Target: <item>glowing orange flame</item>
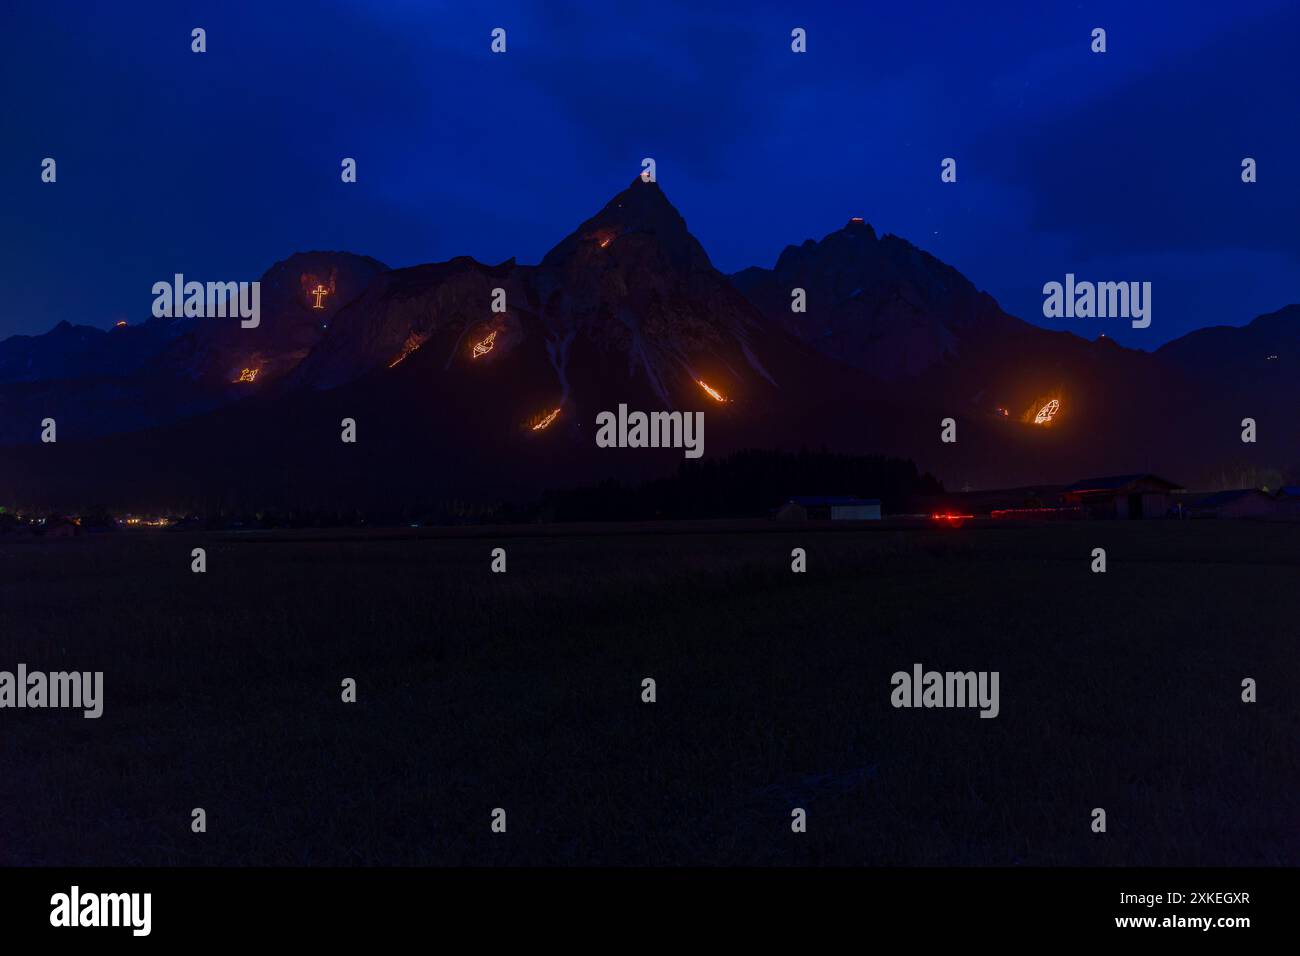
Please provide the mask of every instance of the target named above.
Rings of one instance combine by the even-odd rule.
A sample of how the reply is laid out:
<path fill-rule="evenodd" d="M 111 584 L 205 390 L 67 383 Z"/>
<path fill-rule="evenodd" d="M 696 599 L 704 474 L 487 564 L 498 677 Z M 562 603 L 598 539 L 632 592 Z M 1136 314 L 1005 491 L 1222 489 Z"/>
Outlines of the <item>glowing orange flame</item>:
<path fill-rule="evenodd" d="M 708 395 L 720 403 L 724 403 L 728 401 L 720 392 L 706 383 L 702 380 L 697 380 L 697 382 Z"/>
<path fill-rule="evenodd" d="M 494 330 L 487 335 L 485 339 L 477 343 L 473 347 L 472 357 L 477 358 L 489 352 L 493 349 L 497 331 Z"/>
<path fill-rule="evenodd" d="M 1058 400 L 1052 399 L 1039 410 L 1034 420 L 1034 424 L 1042 425 L 1050 423 L 1060 408 L 1060 404 Z"/>
<path fill-rule="evenodd" d="M 550 412 L 534 424 L 532 426 L 532 430 L 536 431 L 544 429 L 550 425 L 560 414 L 561 408 L 557 407 Z"/>
<path fill-rule="evenodd" d="M 261 369 L 256 368 L 243 368 L 234 383 L 254 382 Z"/>
<path fill-rule="evenodd" d="M 325 309 L 322 300 L 323 296 L 328 295 L 330 291 L 318 283 L 315 288 L 310 291 L 311 294 L 316 296 L 316 301 L 313 307 L 315 309 Z"/>
<path fill-rule="evenodd" d="M 394 368 L 422 346 L 425 339 L 413 333 L 407 339 L 399 355 L 389 364 L 388 368 Z"/>

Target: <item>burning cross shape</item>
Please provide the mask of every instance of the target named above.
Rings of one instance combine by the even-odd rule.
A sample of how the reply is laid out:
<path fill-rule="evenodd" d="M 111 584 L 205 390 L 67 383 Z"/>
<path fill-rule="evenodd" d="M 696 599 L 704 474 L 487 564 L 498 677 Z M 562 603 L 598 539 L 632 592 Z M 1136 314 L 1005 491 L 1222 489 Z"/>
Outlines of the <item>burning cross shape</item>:
<path fill-rule="evenodd" d="M 317 285 L 310 293 L 316 296 L 315 309 L 324 309 L 322 301 L 322 297 L 329 294 L 329 290 L 325 289 L 319 282 Z"/>

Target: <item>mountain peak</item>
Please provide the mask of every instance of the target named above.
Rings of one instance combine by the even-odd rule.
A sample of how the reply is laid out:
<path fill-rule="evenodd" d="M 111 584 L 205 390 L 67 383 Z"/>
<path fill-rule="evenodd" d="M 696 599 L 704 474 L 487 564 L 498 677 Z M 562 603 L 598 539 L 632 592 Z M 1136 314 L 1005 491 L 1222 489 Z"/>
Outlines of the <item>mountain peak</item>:
<path fill-rule="evenodd" d="M 681 219 L 680 215 L 657 182 L 637 176 L 626 188 L 613 197 L 607 205 L 606 209 L 612 207 L 624 210 L 625 216 L 657 218 L 667 215 Z"/>
<path fill-rule="evenodd" d="M 872 226 L 861 217 L 851 217 L 842 228 L 826 235 L 820 240 L 807 239 L 799 246 L 789 245 L 781 253 L 774 268 L 779 272 L 797 267 L 801 263 L 828 257 L 849 261 L 860 262 L 876 254 L 873 247 L 880 238 Z"/>
<path fill-rule="evenodd" d="M 626 250 L 654 245 L 675 268 L 713 268 L 701 244 L 690 234 L 685 220 L 668 199 L 657 182 L 643 180 L 639 175 L 630 185 L 610 199 L 600 211 L 583 223 L 544 257 L 541 266 L 555 267 L 577 255 L 597 250 L 606 256 L 617 258 Z"/>
<path fill-rule="evenodd" d="M 860 235 L 874 240 L 878 237 L 872 226 L 861 217 L 852 217 L 839 232 L 856 237 Z"/>

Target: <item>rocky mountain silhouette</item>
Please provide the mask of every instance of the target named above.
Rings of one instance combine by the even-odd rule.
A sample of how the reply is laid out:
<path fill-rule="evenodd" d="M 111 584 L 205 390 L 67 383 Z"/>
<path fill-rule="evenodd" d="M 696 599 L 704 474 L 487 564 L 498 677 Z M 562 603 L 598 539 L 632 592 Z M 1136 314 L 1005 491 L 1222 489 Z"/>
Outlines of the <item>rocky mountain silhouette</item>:
<path fill-rule="evenodd" d="M 396 270 L 352 253 L 299 253 L 264 274 L 261 326 L 244 330 L 237 319 L 156 320 L 107 332 L 61 326 L 44 336 L 0 343 L 0 435 L 10 467 L 0 474 L 0 498 L 33 507 L 105 507 L 197 511 L 242 507 L 362 507 L 395 500 L 499 499 L 611 477 L 635 480 L 666 473 L 682 461 L 680 449 L 600 449 L 593 440 L 596 414 L 613 409 L 704 411 L 708 456 L 745 448 L 815 448 L 908 456 L 955 488 L 1061 483 L 1090 474 L 1152 470 L 1190 485 L 1228 469 L 1281 469 L 1299 436 L 1283 405 L 1294 393 L 1300 307 L 1292 306 L 1240 329 L 1203 330 L 1151 353 L 1032 326 L 1008 314 L 955 270 L 907 242 L 856 219 L 819 241 L 786 248 L 772 268 L 720 274 L 658 184 L 637 179 L 556 244 L 536 265 L 479 263 L 467 257 Z M 1236 423 L 1253 409 L 1271 441 L 1243 447 Z M 39 422 L 57 417 L 59 442 L 38 444 Z M 941 421 L 957 421 L 958 442 L 940 442 Z M 807 311 L 790 310 L 794 288 L 805 290 Z M 344 419 L 355 422 L 356 443 L 340 441 Z M 1050 423 L 1034 422 L 1048 402 L 1057 403 Z"/>
<path fill-rule="evenodd" d="M 1121 347 L 1102 333 L 1092 341 L 1030 324 L 1008 314 L 957 271 L 897 236 L 878 236 L 867 223 L 856 219 L 823 239 L 785 248 L 772 269 L 750 268 L 732 276 L 733 282 L 774 322 L 829 357 L 851 364 L 888 388 L 894 406 L 942 409 L 947 417 L 992 428 L 1003 464 L 1026 480 L 1110 470 L 1122 462 L 1133 470 L 1166 469 L 1179 481 L 1202 487 L 1234 473 L 1238 482 L 1277 480 L 1276 472 L 1293 472 L 1300 463 L 1300 430 L 1285 409 L 1300 400 L 1300 307 L 1291 306 L 1242 326 L 1199 330 L 1151 352 Z M 956 451 L 926 456 L 923 441 L 911 446 L 921 460 L 948 457 L 948 479 L 986 484 L 988 468 Z M 1269 445 L 1245 445 L 1240 439 L 1242 417 L 1269 421 Z M 1059 403 L 1049 429 L 1032 427 L 1039 411 L 1052 401 Z M 805 290 L 806 312 L 791 311 L 791 291 Z"/>
<path fill-rule="evenodd" d="M 261 278 L 260 325 L 244 329 L 237 318 L 150 318 L 142 323 L 103 330 L 63 323 L 41 336 L 16 336 L 0 343 L 0 447 L 38 441 L 41 421 L 51 417 L 64 429 L 61 438 L 75 441 L 132 431 L 189 417 L 257 395 L 291 372 L 325 335 L 332 316 L 386 267 L 371 258 L 345 253 L 301 252 L 271 267 Z M 318 310 L 309 289 L 327 287 Z"/>
<path fill-rule="evenodd" d="M 38 336 L 16 335 L 0 342 L 0 386 L 18 383 L 30 383 L 102 376 L 108 369 L 119 375 L 132 374 L 165 349 L 169 343 L 188 332 L 194 323 L 190 320 L 151 319 L 139 325 L 129 325 L 125 322 L 109 330 L 62 321 L 47 333 Z"/>

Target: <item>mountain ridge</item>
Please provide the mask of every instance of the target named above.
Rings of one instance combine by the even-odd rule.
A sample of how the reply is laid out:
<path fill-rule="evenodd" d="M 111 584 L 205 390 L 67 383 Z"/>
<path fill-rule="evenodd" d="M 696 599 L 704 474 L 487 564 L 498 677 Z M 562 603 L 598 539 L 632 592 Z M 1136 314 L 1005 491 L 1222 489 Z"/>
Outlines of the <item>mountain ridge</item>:
<path fill-rule="evenodd" d="M 267 269 L 262 328 L 246 331 L 230 320 L 202 320 L 163 341 L 155 354 L 122 376 L 0 382 L 6 444 L 21 450 L 5 494 L 15 500 L 85 500 L 77 479 L 95 457 L 129 463 L 96 493 L 115 501 L 216 501 L 227 489 L 251 501 L 292 497 L 309 484 L 341 501 L 369 479 L 378 493 L 510 493 L 582 482 L 603 474 L 633 479 L 660 474 L 681 456 L 595 449 L 590 435 L 595 413 L 619 405 L 707 412 L 710 455 L 748 447 L 820 447 L 904 456 L 957 485 L 1028 484 L 1154 465 L 1196 473 L 1234 461 L 1273 462 L 1258 448 L 1241 448 L 1190 356 L 1207 351 L 1169 343 L 1153 354 L 1036 326 L 1010 315 L 957 270 L 907 241 L 855 219 L 825 237 L 784 248 L 773 266 L 722 274 L 658 185 L 637 179 L 561 239 L 534 265 L 480 263 L 469 257 L 396 269 L 353 253 L 296 253 Z M 1291 306 L 1251 323 L 1249 348 L 1300 328 L 1300 307 Z M 1247 382 L 1238 398 L 1248 404 L 1266 394 L 1272 406 L 1258 414 L 1282 435 L 1295 431 L 1277 412 L 1291 395 L 1285 386 L 1261 393 Z M 374 457 L 340 457 L 337 423 L 345 416 L 361 422 Z M 48 414 L 59 419 L 60 449 L 36 446 L 37 423 Z M 1034 414 L 1049 397 L 1059 401 L 1059 417 L 1047 428 L 1033 426 Z M 950 417 L 962 424 L 958 443 L 939 443 L 939 421 Z M 793 287 L 807 292 L 807 312 L 790 312 Z M 22 357 L 0 342 L 0 371 Z M 496 289 L 504 290 L 503 312 L 491 309 Z M 1145 430 L 1135 408 L 1158 424 Z"/>

